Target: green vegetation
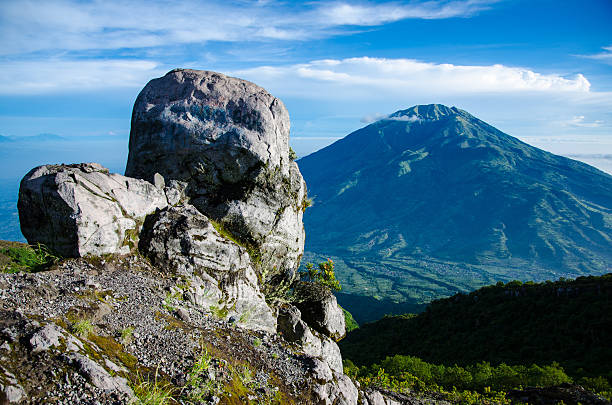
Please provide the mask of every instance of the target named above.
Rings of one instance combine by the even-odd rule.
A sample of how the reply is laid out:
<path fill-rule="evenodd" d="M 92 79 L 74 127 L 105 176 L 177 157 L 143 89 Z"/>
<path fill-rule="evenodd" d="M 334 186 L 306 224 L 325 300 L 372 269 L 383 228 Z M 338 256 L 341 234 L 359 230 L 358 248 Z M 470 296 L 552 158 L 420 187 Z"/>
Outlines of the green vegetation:
<path fill-rule="evenodd" d="M 291 161 L 297 160 L 298 157 L 295 151 L 290 147 L 289 148 L 289 157 Z"/>
<path fill-rule="evenodd" d="M 329 288 L 333 291 L 341 291 L 341 286 L 335 275 L 334 268 L 334 262 L 328 258 L 326 262 L 320 262 L 317 269 L 312 263 L 306 263 L 306 272 L 302 273 L 307 280 L 307 281 L 316 282 Z"/>
<path fill-rule="evenodd" d="M 127 327 L 120 330 L 120 336 L 121 342 L 125 343 L 130 341 L 133 335 L 134 329 L 133 327 Z"/>
<path fill-rule="evenodd" d="M 309 198 L 306 195 L 302 201 L 302 205 L 301 206 L 302 212 L 305 212 L 306 209 L 312 206 L 313 206 L 313 199 Z"/>
<path fill-rule="evenodd" d="M 609 343 L 612 339 L 612 274 L 598 277 L 592 276 L 554 282 L 536 283 L 515 281 L 482 288 L 469 294 L 458 294 L 453 297 L 432 302 L 423 313 L 386 317 L 376 322 L 364 325 L 348 334 L 339 344 L 344 357 L 361 366 L 377 364 L 387 372 L 391 372 L 389 356 L 404 355 L 397 358 L 410 365 L 409 372 L 427 383 L 431 382 L 447 388 L 453 386 L 470 390 L 482 390 L 485 385 L 502 389 L 509 387 L 498 382 L 477 383 L 485 364 L 493 370 L 513 370 L 536 379 L 538 369 L 523 364 L 551 364 L 551 368 L 541 367 L 545 375 L 564 369 L 564 373 L 558 373 L 559 378 L 569 378 L 600 392 L 607 391 L 612 378 L 612 348 Z M 431 380 L 415 371 L 421 362 L 415 356 L 427 362 L 449 366 L 459 365 L 454 369 L 459 376 L 465 370 L 472 374 L 470 383 L 445 383 L 443 378 Z M 522 378 L 511 380 L 510 385 L 525 385 L 534 382 Z M 373 366 L 368 375 L 377 372 L 377 367 Z"/>
<path fill-rule="evenodd" d="M 253 341 L 253 345 L 254 347 L 258 347 L 262 345 L 262 343 L 261 339 L 257 338 L 256 337 Z"/>
<path fill-rule="evenodd" d="M 358 324 L 354 319 L 351 313 L 345 309 L 343 308 L 342 308 L 344 315 L 345 320 L 346 330 L 347 333 L 359 328 Z"/>
<path fill-rule="evenodd" d="M 163 405 L 175 403 L 173 396 L 177 389 L 171 384 L 163 380 L 159 379 L 158 370 L 156 370 L 153 380 L 152 381 L 150 375 L 145 378 L 139 373 L 137 373 L 136 381 L 132 386 L 137 399 L 131 404 L 136 405 Z"/>
<path fill-rule="evenodd" d="M 535 364 L 528 366 L 520 365 L 510 366 L 503 363 L 497 366 L 484 362 L 465 367 L 430 364 L 416 357 L 396 355 L 385 359 L 379 363 L 368 366 L 357 367 L 349 360 L 344 361 L 344 372 L 356 379 L 365 387 L 382 387 L 397 392 L 434 392 L 442 394 L 445 398 L 465 404 L 498 403 L 511 403 L 504 398 L 507 391 L 527 387 L 545 387 L 574 382 L 557 362 L 546 366 L 539 366 Z M 598 387 L 583 379 L 580 383 L 603 396 L 612 397 L 611 387 L 601 380 Z"/>
<path fill-rule="evenodd" d="M 73 333 L 80 337 L 88 337 L 90 333 L 92 333 L 94 328 L 93 325 L 90 320 L 86 319 L 81 319 L 72 324 L 71 328 Z"/>
<path fill-rule="evenodd" d="M 32 246 L 14 242 L 6 242 L 2 241 L 0 245 L 0 271 L 8 273 L 25 272 L 35 272 L 42 271 L 47 269 L 60 260 L 60 258 L 52 253 L 46 246 L 39 244 Z"/>
<path fill-rule="evenodd" d="M 220 395 L 223 391 L 223 387 L 222 383 L 214 378 L 214 371 L 210 372 L 214 367 L 214 359 L 205 348 L 202 352 L 190 370 L 187 377 L 187 381 L 183 389 L 182 398 L 192 403 L 199 403 L 205 401 L 210 395 Z"/>
<path fill-rule="evenodd" d="M 336 273 L 345 293 L 375 299 L 388 305 L 379 307 L 367 318 L 362 317 L 362 309 L 340 302 L 362 323 L 375 320 L 390 312 L 398 313 L 394 304 L 418 305 L 472 290 L 500 281 L 508 282 L 514 279 L 540 281 L 608 272 L 612 257 L 610 242 L 612 231 L 612 176 L 588 166 L 529 146 L 462 111 L 438 105 L 414 107 L 401 112 L 401 116 L 431 115 L 435 119 L 412 123 L 393 120 L 378 121 L 349 135 L 344 139 L 299 160 L 300 169 L 316 202 L 303 218 L 307 236 L 304 260 L 316 263 L 329 256 L 336 264 Z"/>

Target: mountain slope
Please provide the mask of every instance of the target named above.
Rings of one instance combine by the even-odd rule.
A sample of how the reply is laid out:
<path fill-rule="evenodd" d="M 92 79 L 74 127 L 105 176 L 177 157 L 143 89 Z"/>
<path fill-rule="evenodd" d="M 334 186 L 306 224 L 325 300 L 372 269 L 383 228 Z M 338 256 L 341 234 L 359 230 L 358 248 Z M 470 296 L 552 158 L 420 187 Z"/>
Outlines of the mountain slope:
<path fill-rule="evenodd" d="M 522 283 L 517 281 L 485 287 L 468 294 L 462 294 L 432 302 L 422 314 L 387 317 L 351 332 L 340 344 L 343 355 L 358 364 L 371 364 L 397 354 L 417 356 L 426 361 L 449 365 L 458 364 L 463 366 L 485 361 L 496 364 L 547 364 L 557 361 L 572 375 L 612 375 L 612 349 L 609 344 L 612 337 L 612 273 L 602 276 L 591 276 L 570 280 L 542 283 Z"/>
<path fill-rule="evenodd" d="M 299 165 L 315 203 L 305 214 L 307 260 L 329 255 L 337 260 L 340 278 L 349 293 L 387 298 L 400 302 L 421 302 L 503 280 L 518 278 L 539 280 L 609 271 L 612 260 L 612 176 L 580 162 L 551 154 L 526 144 L 500 131 L 462 110 L 439 105 L 425 105 L 403 110 L 354 132 L 330 146 L 299 160 Z"/>

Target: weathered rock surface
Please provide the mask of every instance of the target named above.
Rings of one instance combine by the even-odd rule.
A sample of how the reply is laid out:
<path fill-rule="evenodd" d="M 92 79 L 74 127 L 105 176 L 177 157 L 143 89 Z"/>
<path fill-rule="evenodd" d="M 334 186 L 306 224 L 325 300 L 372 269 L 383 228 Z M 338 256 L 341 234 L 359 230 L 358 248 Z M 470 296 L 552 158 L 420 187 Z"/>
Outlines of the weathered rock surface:
<path fill-rule="evenodd" d="M 207 216 L 223 224 L 234 236 L 252 249 L 257 272 L 276 282 L 293 277 L 303 252 L 304 234 L 302 219 L 305 185 L 296 163 L 289 158 L 289 116 L 282 102 L 257 85 L 243 80 L 208 71 L 178 69 L 149 82 L 139 95 L 134 106 L 126 175 L 151 181 L 158 171 L 167 181 L 176 180 L 188 183 L 186 191 L 191 203 Z"/>
<path fill-rule="evenodd" d="M 297 298 L 296 306 L 301 310 L 302 317 L 307 324 L 324 335 L 329 336 L 337 341 L 346 335 L 346 328 L 344 314 L 335 297 L 328 288 L 316 283 L 301 282 L 297 284 L 295 289 Z"/>
<path fill-rule="evenodd" d="M 305 354 L 320 358 L 327 363 L 330 368 L 336 372 L 342 373 L 343 369 L 341 352 L 335 341 L 328 337 L 310 329 L 310 328 L 302 319 L 302 315 L 299 309 L 292 305 L 286 304 L 280 308 L 278 313 L 277 330 L 287 341 L 298 344 Z"/>
<path fill-rule="evenodd" d="M 214 306 L 228 318 L 234 316 L 242 326 L 252 329 L 266 330 L 272 332 L 276 331 L 276 320 L 263 295 L 260 290 L 257 277 L 246 249 L 221 235 L 206 216 L 202 214 L 193 206 L 183 205 L 165 209 L 147 217 L 141 237 L 139 249 L 158 267 L 186 277 L 193 285 L 191 289 L 194 301 L 206 307 Z"/>
<path fill-rule="evenodd" d="M 85 355 L 78 353 L 75 353 L 68 355 L 68 361 L 76 366 L 77 370 L 95 386 L 107 393 L 116 393 L 121 397 L 130 398 L 134 398 L 134 393 L 125 378 L 117 376 L 113 377 L 106 369 Z"/>
<path fill-rule="evenodd" d="M 167 205 L 167 200 L 163 191 L 146 181 L 109 173 L 107 169 L 96 163 L 84 163 L 69 165 L 44 165 L 31 170 L 21 181 L 18 204 L 21 227 L 22 232 L 30 244 L 42 243 L 54 251 L 65 257 L 98 256 L 111 253 L 128 253 L 138 241 L 138 234 L 145 216 Z"/>
<path fill-rule="evenodd" d="M 319 404 L 332 405 L 357 405 L 359 397 L 359 391 L 349 377 L 341 373 L 333 372 L 333 380 L 326 384 L 320 385 L 317 388 L 316 393 L 319 399 Z"/>

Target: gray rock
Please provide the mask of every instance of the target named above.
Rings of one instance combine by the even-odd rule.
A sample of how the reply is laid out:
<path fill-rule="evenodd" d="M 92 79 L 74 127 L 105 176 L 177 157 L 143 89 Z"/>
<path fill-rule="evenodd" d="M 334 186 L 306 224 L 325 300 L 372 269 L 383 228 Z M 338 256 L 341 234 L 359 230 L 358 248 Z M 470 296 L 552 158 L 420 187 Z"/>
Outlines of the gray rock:
<path fill-rule="evenodd" d="M 279 308 L 277 323 L 277 332 L 281 333 L 285 340 L 299 345 L 305 354 L 322 359 L 333 370 L 341 373 L 343 369 L 341 353 L 337 344 L 330 338 L 310 329 L 308 325 L 302 320 L 300 311 L 292 305 L 287 304 Z"/>
<path fill-rule="evenodd" d="M 185 322 L 190 322 L 191 320 L 189 313 L 185 308 L 179 307 L 176 311 L 178 317 Z"/>
<path fill-rule="evenodd" d="M 127 253 L 137 244 L 139 231 L 145 216 L 167 205 L 165 193 L 146 181 L 109 173 L 107 169 L 96 163 L 83 163 L 71 165 L 44 165 L 31 170 L 23 179 L 20 186 L 18 206 L 22 232 L 30 244 L 42 243 L 61 255 L 67 257 L 96 256 L 112 253 Z"/>
<path fill-rule="evenodd" d="M 153 177 L 153 183 L 157 189 L 163 190 L 165 187 L 165 181 L 164 177 L 160 174 L 159 173 L 155 173 Z"/>
<path fill-rule="evenodd" d="M 327 363 L 322 361 L 318 359 L 313 359 L 313 364 L 311 370 L 314 379 L 320 382 L 328 382 L 332 380 L 333 376 L 332 371 Z"/>
<path fill-rule="evenodd" d="M 297 298 L 296 305 L 300 310 L 302 314 L 302 318 L 314 329 L 323 334 L 331 337 L 335 340 L 339 340 L 346 334 L 344 313 L 338 304 L 336 298 L 327 287 L 315 283 L 305 282 L 299 282 L 295 289 Z"/>
<path fill-rule="evenodd" d="M 304 235 L 302 220 L 305 185 L 296 163 L 289 158 L 289 116 L 282 102 L 257 85 L 243 80 L 208 71 L 178 69 L 149 82 L 138 96 L 133 110 L 129 152 L 126 175 L 151 181 L 157 171 L 168 181 L 176 180 L 188 183 L 186 193 L 191 203 L 207 216 L 219 222 L 239 240 L 250 247 L 256 271 L 274 283 L 293 278 L 303 253 Z"/>
<path fill-rule="evenodd" d="M 349 377 L 341 373 L 333 373 L 334 380 L 326 384 L 320 385 L 314 389 L 315 395 L 318 396 L 318 404 L 332 405 L 330 404 L 339 405 L 357 405 L 359 397 L 359 392 Z"/>
<path fill-rule="evenodd" d="M 14 385 L 5 385 L 0 382 L 0 403 L 4 404 L 17 403 L 21 402 L 21 400 L 26 398 L 26 394 L 22 387 L 18 384 Z"/>
<path fill-rule="evenodd" d="M 276 320 L 259 288 L 258 280 L 246 249 L 221 235 L 206 216 L 202 214 L 193 206 L 187 205 L 168 208 L 148 217 L 142 230 L 139 248 L 157 267 L 191 278 L 190 292 L 195 302 L 201 305 L 210 307 L 214 305 L 229 316 L 236 316 L 240 325 L 250 329 L 266 330 L 272 332 L 276 331 Z"/>
<path fill-rule="evenodd" d="M 185 202 L 186 198 L 185 191 L 188 183 L 174 180 L 171 180 L 168 186 L 164 188 L 164 190 L 169 205 L 175 206 Z"/>
<path fill-rule="evenodd" d="M 108 393 L 116 393 L 121 397 L 132 399 L 134 396 L 133 390 L 129 387 L 126 379 L 118 376 L 113 377 L 100 365 L 88 357 L 78 353 L 73 353 L 68 357 L 71 362 L 77 366 L 79 373 L 89 380 L 92 384 Z"/>
<path fill-rule="evenodd" d="M 320 357 L 322 348 L 320 339 L 314 335 L 309 327 L 301 318 L 301 313 L 295 306 L 287 304 L 279 309 L 277 321 L 277 332 L 281 333 L 285 340 L 296 343 L 301 347 L 305 354 L 316 357 Z"/>
<path fill-rule="evenodd" d="M 343 373 L 343 368 L 341 352 L 336 342 L 331 339 L 327 337 L 321 336 L 321 357 L 330 367 L 334 371 L 339 373 Z"/>
<path fill-rule="evenodd" d="M 33 353 L 45 351 L 53 347 L 58 347 L 60 344 L 60 338 L 65 338 L 64 330 L 58 326 L 52 323 L 49 323 L 34 333 L 31 337 L 29 341 Z"/>

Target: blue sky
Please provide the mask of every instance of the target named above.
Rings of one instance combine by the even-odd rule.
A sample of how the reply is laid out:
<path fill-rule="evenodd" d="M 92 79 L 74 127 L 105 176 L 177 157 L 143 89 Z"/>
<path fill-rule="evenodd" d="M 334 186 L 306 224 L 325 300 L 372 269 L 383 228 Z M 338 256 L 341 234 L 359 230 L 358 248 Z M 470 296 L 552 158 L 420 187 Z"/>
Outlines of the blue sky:
<path fill-rule="evenodd" d="M 0 1 L 0 135 L 11 137 L 11 142 L 0 142 L 0 178 L 19 179 L 36 164 L 97 160 L 114 171 L 123 172 L 127 153 L 131 109 L 138 92 L 148 81 L 178 67 L 212 70 L 251 80 L 284 101 L 292 118 L 291 145 L 301 157 L 384 115 L 416 104 L 441 103 L 462 108 L 508 133 L 543 149 L 580 159 L 612 174 L 612 1 L 464 0 L 432 1 L 175 1 L 65 0 L 27 1 Z M 61 140 L 42 137 L 28 141 L 24 137 L 55 133 Z"/>

